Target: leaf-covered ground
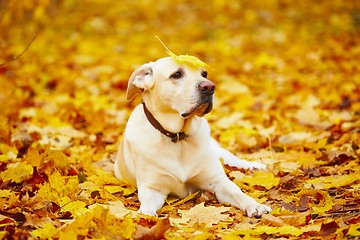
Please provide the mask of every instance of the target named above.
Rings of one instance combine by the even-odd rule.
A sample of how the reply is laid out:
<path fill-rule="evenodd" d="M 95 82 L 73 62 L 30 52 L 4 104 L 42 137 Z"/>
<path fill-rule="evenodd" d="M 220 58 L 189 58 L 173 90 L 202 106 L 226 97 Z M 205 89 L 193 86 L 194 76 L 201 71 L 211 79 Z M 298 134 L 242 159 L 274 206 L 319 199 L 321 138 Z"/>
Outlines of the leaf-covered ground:
<path fill-rule="evenodd" d="M 360 238 L 360 169 L 359 165 L 360 143 L 360 7 L 359 1 L 292 1 L 282 0 L 260 1 L 190 1 L 184 0 L 174 1 L 52 0 L 18 1 L 2 0 L 0 4 L 0 65 L 0 97 L 0 239 L 50 238 L 55 239 L 236 239 L 310 238 L 317 239 Z M 217 84 L 215 108 L 207 117 L 211 124 L 213 136 L 224 146 L 245 160 L 264 162 L 269 168 L 263 171 L 246 171 L 225 167 L 229 177 L 249 195 L 272 207 L 273 212 L 260 219 L 245 217 L 239 209 L 218 203 L 212 193 L 200 192 L 183 199 L 169 198 L 157 218 L 136 214 L 139 206 L 136 189 L 114 178 L 111 168 L 117 149 L 117 143 L 132 109 L 140 100 L 128 103 L 125 94 L 128 77 L 138 65 L 166 56 L 165 50 L 153 35 L 158 35 L 174 53 L 195 55 L 213 67 L 208 76 Z"/>

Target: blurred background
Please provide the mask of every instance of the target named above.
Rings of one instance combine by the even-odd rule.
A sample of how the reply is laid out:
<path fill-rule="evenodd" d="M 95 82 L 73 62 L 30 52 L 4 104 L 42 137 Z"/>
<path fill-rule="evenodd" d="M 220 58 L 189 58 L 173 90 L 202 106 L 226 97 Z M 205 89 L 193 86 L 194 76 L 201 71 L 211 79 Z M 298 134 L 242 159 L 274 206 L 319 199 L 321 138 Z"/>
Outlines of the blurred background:
<path fill-rule="evenodd" d="M 59 117 L 56 124 L 69 123 L 77 129 L 85 129 L 92 134 L 104 130 L 104 126 L 97 126 L 93 122 L 106 122 L 99 113 L 105 109 L 117 111 L 134 107 L 125 101 L 125 93 L 128 77 L 137 66 L 166 56 L 165 49 L 154 36 L 158 35 L 171 51 L 177 54 L 191 54 L 206 62 L 214 69 L 209 71 L 209 78 L 218 84 L 215 114 L 209 116 L 211 121 L 241 110 L 249 119 L 254 112 L 263 112 L 255 118 L 265 126 L 270 126 L 276 121 L 281 122 L 284 131 L 292 131 L 292 119 L 301 121 L 297 115 L 301 103 L 308 101 L 310 108 L 352 108 L 353 114 L 357 111 L 359 98 L 360 69 L 360 46 L 359 42 L 360 12 L 360 0 L 310 1 L 269 0 L 239 1 L 140 0 L 104 1 L 46 0 L 20 1 L 0 0 L 0 62 L 5 64 L 0 67 L 0 91 L 1 113 L 6 119 L 21 120 L 31 118 L 34 114 L 21 108 L 41 107 L 44 115 L 42 122 L 48 124 L 46 116 L 53 114 Z M 114 113 L 121 133 L 128 111 L 120 116 Z M 319 121 L 329 115 L 318 113 L 310 122 Z M 288 111 L 293 112 L 287 128 L 285 123 Z M 226 127 L 236 121 L 237 117 L 220 126 Z M 265 115 L 268 110 L 277 110 L 277 114 Z M 25 50 L 21 56 L 11 61 Z M 57 103 L 48 106 L 50 101 Z"/>
<path fill-rule="evenodd" d="M 153 60 L 166 55 L 164 49 L 153 36 L 158 35 L 172 51 L 178 54 L 192 54 L 208 62 L 220 72 L 238 73 L 255 68 L 270 67 L 278 71 L 295 64 L 311 65 L 308 61 L 315 61 L 317 57 L 329 58 L 342 52 L 340 47 L 353 48 L 355 44 L 354 40 L 360 25 L 360 1 L 312 1 L 308 0 L 295 2 L 286 0 L 254 1 L 190 1 L 186 0 L 170 1 L 154 1 L 150 0 L 130 1 L 103 1 L 87 0 L 83 1 L 67 0 L 42 0 L 24 1 L 0 0 L 1 53 L 0 58 L 3 62 L 22 51 L 37 32 L 37 38 L 23 60 L 30 60 L 39 67 L 47 67 L 51 65 L 73 67 L 89 64 L 111 64 L 117 72 L 127 78 L 129 69 L 134 65 Z M 39 59 L 34 57 L 35 52 L 43 55 Z"/>

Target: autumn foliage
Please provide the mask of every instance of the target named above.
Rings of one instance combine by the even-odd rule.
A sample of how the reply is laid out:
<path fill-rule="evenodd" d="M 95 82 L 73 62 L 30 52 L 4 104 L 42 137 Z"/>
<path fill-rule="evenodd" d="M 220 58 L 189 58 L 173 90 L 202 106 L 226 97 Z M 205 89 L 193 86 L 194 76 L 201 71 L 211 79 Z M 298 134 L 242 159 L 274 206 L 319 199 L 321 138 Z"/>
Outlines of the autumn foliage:
<path fill-rule="evenodd" d="M 296 238 L 335 239 L 360 237 L 360 133 L 360 5 L 358 1 L 290 1 L 286 0 L 254 1 L 193 1 L 181 0 L 177 1 L 49 0 L 21 1 L 1 0 L 0 5 L 0 142 L 0 239 L 221 239 L 251 239 Z M 264 162 L 269 168 L 261 171 L 246 171 L 224 166 L 229 177 L 250 196 L 272 207 L 273 212 L 258 219 L 245 217 L 239 209 L 219 203 L 210 192 L 199 192 L 182 199 L 170 197 L 156 218 L 138 214 L 139 203 L 136 189 L 113 176 L 112 169 L 118 142 L 130 113 L 139 100 L 128 103 L 125 96 L 128 77 L 137 66 L 167 55 L 163 47 L 153 35 L 158 35 L 173 53 L 194 55 L 210 65 L 209 77 L 217 86 L 214 110 L 206 116 L 212 127 L 212 135 L 224 146 L 245 160 Z"/>

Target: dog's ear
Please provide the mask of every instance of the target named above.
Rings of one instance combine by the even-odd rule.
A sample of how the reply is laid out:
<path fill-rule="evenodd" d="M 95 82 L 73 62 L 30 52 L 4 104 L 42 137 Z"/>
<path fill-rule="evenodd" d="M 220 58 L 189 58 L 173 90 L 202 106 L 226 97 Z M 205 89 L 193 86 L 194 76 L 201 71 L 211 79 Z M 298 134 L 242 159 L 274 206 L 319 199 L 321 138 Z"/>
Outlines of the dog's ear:
<path fill-rule="evenodd" d="M 154 81 L 152 67 L 153 63 L 151 62 L 143 65 L 134 71 L 130 77 L 128 82 L 127 93 L 127 100 L 130 101 L 133 99 L 136 94 L 142 94 L 143 92 L 152 88 L 154 84 Z"/>

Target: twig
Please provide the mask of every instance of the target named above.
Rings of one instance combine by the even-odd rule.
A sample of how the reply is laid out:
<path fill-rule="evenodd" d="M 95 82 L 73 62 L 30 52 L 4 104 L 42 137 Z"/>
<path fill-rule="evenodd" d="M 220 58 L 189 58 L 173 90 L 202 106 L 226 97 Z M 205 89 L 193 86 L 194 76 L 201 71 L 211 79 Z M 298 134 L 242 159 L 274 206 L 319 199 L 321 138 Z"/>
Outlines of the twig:
<path fill-rule="evenodd" d="M 156 35 L 155 34 L 155 39 L 156 37 L 159 41 L 168 52 L 170 52 L 170 51 L 160 38 Z"/>
<path fill-rule="evenodd" d="M 21 53 L 14 57 L 0 64 L 0 67 L 11 62 L 16 60 L 24 54 L 29 48 L 33 42 L 36 38 L 38 34 L 37 31 L 34 36 L 31 41 L 30 41 L 26 47 Z"/>

